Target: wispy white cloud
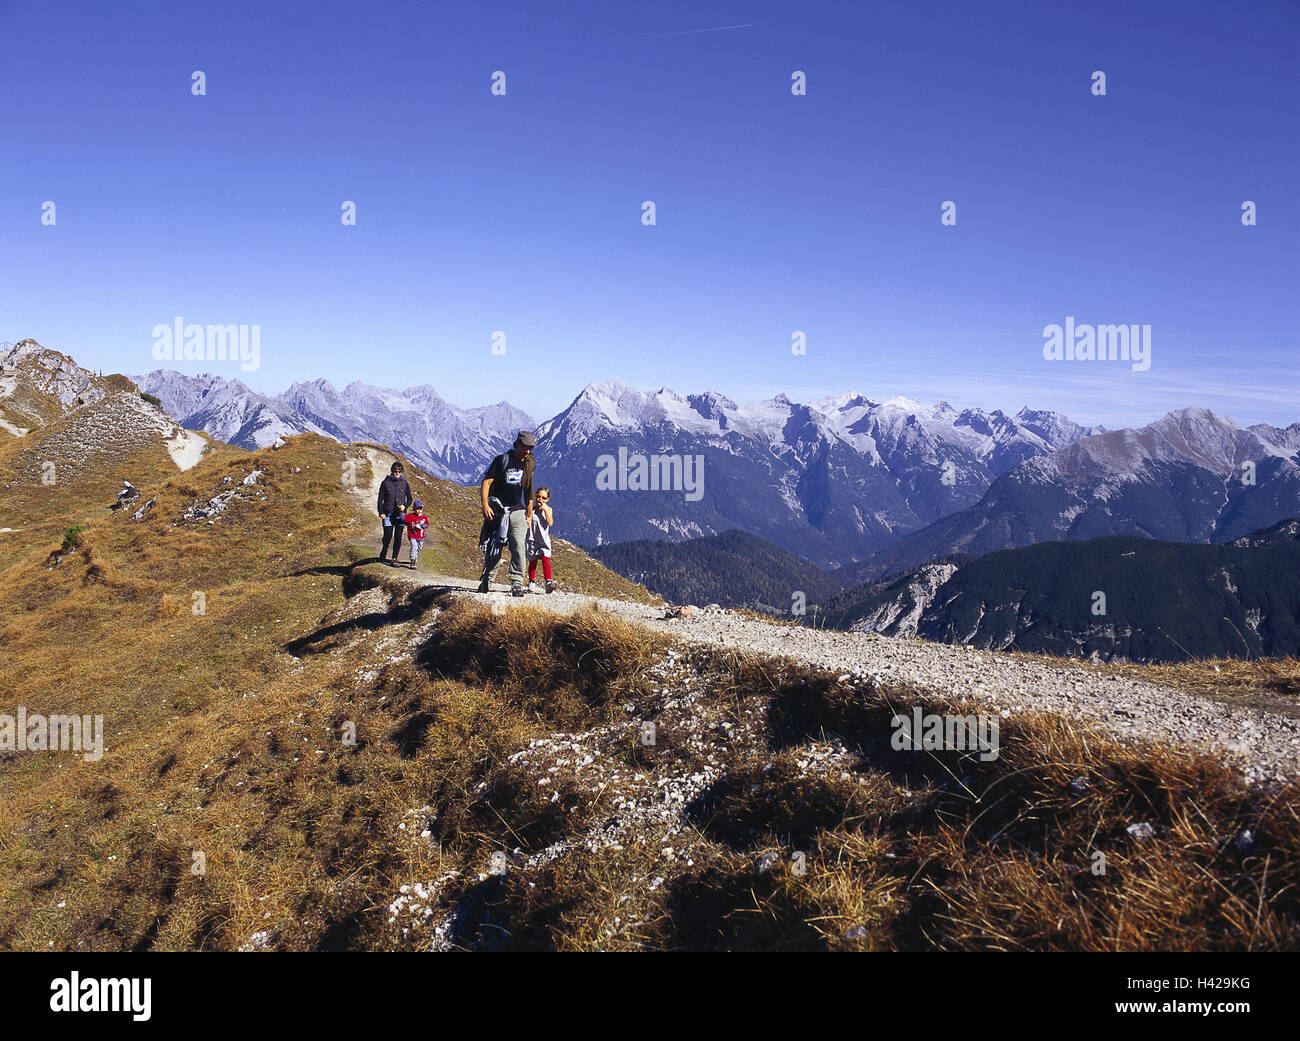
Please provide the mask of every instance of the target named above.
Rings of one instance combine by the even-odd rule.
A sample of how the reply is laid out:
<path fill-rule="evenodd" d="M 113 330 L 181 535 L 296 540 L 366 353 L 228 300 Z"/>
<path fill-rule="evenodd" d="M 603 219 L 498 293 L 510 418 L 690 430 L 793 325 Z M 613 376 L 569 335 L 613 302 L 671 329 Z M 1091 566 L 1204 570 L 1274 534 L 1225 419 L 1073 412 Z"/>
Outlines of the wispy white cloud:
<path fill-rule="evenodd" d="M 642 37 L 642 39 L 656 39 L 670 37 L 703 33 L 725 31 L 752 27 L 753 23 L 743 23 L 745 24 L 732 25 L 697 29 L 665 33 Z"/>

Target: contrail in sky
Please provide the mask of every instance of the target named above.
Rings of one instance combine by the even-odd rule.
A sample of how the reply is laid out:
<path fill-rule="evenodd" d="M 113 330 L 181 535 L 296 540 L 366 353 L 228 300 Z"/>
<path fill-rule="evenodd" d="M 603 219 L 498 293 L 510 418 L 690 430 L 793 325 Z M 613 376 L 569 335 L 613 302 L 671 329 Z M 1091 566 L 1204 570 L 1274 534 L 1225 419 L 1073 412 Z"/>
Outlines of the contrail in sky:
<path fill-rule="evenodd" d="M 751 27 L 753 23 L 746 23 L 738 25 L 732 25 L 677 32 L 673 32 L 644 37 L 641 39 L 651 39 L 718 31 L 722 31 L 742 28 Z"/>

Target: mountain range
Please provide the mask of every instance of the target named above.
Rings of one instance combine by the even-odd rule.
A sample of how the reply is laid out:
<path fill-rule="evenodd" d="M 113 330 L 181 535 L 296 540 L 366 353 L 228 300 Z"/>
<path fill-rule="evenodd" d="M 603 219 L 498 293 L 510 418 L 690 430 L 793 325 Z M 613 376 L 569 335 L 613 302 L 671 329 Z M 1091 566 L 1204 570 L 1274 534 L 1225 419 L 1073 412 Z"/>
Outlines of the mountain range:
<path fill-rule="evenodd" d="M 924 564 L 884 583 L 848 590 L 823 605 L 813 622 L 896 637 L 914 637 L 983 648 L 1139 662 L 1165 662 L 1207 657 L 1293 656 L 1300 652 L 1300 519 L 1292 518 L 1219 546 L 1114 535 L 1073 542 L 1047 542 L 970 559 L 960 557 Z"/>
<path fill-rule="evenodd" d="M 142 390 L 160 399 L 163 408 L 187 429 L 202 430 L 221 441 L 254 451 L 296 434 L 310 431 L 346 442 L 371 442 L 388 445 L 433 475 L 467 484 L 476 481 L 492 458 L 512 442 L 517 432 L 535 425 L 530 416 L 506 402 L 463 410 L 443 400 L 432 387 L 422 386 L 399 391 L 353 382 L 339 392 L 327 379 L 295 384 L 274 398 L 257 393 L 239 381 L 212 375 L 191 376 L 168 369 L 133 378 Z"/>
<path fill-rule="evenodd" d="M 1220 545 L 1300 512 L 1300 425 L 1244 427 L 1205 409 L 1181 409 L 1140 428 L 1109 431 L 1081 425 L 1056 412 L 1025 408 L 1013 414 L 896 397 L 881 401 L 853 392 L 803 403 L 784 395 L 741 405 L 714 390 L 684 395 L 665 387 L 648 393 L 614 379 L 589 385 L 561 413 L 539 425 L 510 403 L 467 409 L 448 404 L 428 385 L 400 391 L 353 383 L 340 391 L 324 379 L 298 384 L 271 398 L 235 380 L 158 370 L 136 380 L 180 425 L 247 449 L 264 446 L 301 431 L 389 445 L 433 475 L 474 484 L 488 462 L 523 427 L 537 431 L 537 483 L 550 486 L 564 538 L 586 547 L 649 539 L 680 541 L 740 528 L 829 571 L 847 588 L 960 554 L 971 557 L 1036 543 L 1120 535 Z M 39 422 L 40 400 L 90 400 L 124 377 L 95 378 L 63 356 L 27 342 L 7 354 L 0 376 L 0 413 L 10 435 Z M 640 491 L 631 481 L 601 482 L 601 474 L 636 459 L 698 462 L 699 485 Z M 32 390 L 48 384 L 56 398 Z M 19 366 L 32 378 L 14 381 Z"/>
<path fill-rule="evenodd" d="M 1117 430 L 1082 438 L 1050 454 L 1025 461 L 994 480 L 980 501 L 896 542 L 866 562 L 847 567 L 839 577 L 847 585 L 905 571 L 945 555 L 963 553 L 971 556 L 1043 542 L 1121 535 L 1186 542 L 1223 543 L 1300 513 L 1300 422 L 1283 429 L 1262 424 L 1244 428 L 1206 409 L 1183 409 L 1138 429 Z"/>
<path fill-rule="evenodd" d="M 1022 409 L 1016 416 L 897 398 L 877 402 L 855 392 L 801 404 L 784 395 L 742 406 L 714 391 L 684 396 L 664 387 L 649 394 L 614 379 L 588 386 L 564 411 L 538 428 L 538 479 L 551 486 L 557 509 L 563 508 L 567 537 L 587 546 L 649 538 L 687 539 L 740 527 L 826 568 L 869 557 L 906 535 L 978 502 L 995 478 L 1024 461 L 1046 455 L 1096 431 L 1051 412 Z M 623 452 L 628 455 L 702 458 L 704 481 L 694 497 L 681 490 L 648 492 L 627 488 L 603 490 L 594 478 L 603 463 Z"/>
<path fill-rule="evenodd" d="M 897 398 L 877 402 L 855 392 L 802 404 L 785 396 L 741 405 L 714 391 L 684 396 L 666 388 L 646 393 L 615 379 L 587 386 L 562 413 L 536 427 L 538 476 L 563 503 L 566 537 L 586 547 L 653 537 L 677 540 L 740 528 L 762 536 L 825 568 L 867 558 L 902 537 L 978 502 L 993 480 L 1022 462 L 1041 457 L 1102 429 L 1082 426 L 1055 412 L 1025 409 L 1014 415 Z M 238 380 L 160 370 L 135 379 L 182 425 L 251 450 L 301 432 L 390 445 L 433 474 L 466 483 L 475 483 L 489 460 L 534 420 L 508 403 L 473 409 L 455 408 L 426 386 L 399 391 L 353 383 L 340 392 L 326 380 L 298 383 L 273 398 L 253 391 Z M 704 478 L 698 498 L 688 498 L 685 488 L 653 492 L 599 489 L 595 477 L 601 461 L 620 451 L 703 458 Z"/>

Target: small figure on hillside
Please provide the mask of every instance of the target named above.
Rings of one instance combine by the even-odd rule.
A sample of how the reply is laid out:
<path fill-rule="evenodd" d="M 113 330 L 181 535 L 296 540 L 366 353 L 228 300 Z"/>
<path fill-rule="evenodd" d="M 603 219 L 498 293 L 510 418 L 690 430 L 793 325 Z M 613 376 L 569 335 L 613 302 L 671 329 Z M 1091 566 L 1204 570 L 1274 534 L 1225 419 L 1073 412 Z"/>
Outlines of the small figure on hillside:
<path fill-rule="evenodd" d="M 535 582 L 538 560 L 542 563 L 546 594 L 552 593 L 555 589 L 552 572 L 552 548 L 550 530 L 554 521 L 553 509 L 550 505 L 550 492 L 548 487 L 541 487 L 537 491 L 526 541 L 526 556 L 528 563 L 529 592 L 536 593 L 542 592 Z"/>
<path fill-rule="evenodd" d="M 378 495 L 377 507 L 383 528 L 383 539 L 378 560 L 397 567 L 407 507 L 413 502 L 413 493 L 405 478 L 403 463 L 394 461 L 387 477 L 381 483 Z M 392 560 L 384 561 L 391 542 L 392 548 Z"/>
<path fill-rule="evenodd" d="M 132 502 L 139 497 L 139 492 L 128 480 L 124 480 L 122 489 L 117 493 L 116 500 L 110 508 L 117 509 L 127 504 Z"/>
<path fill-rule="evenodd" d="M 512 596 L 524 596 L 524 566 L 527 531 L 532 519 L 534 462 L 532 453 L 537 441 L 531 431 L 520 431 L 510 450 L 494 458 L 482 477 L 480 487 L 481 512 L 485 520 L 480 536 L 480 548 L 485 554 L 485 567 L 478 590 L 482 593 L 488 592 L 490 581 L 500 559 L 502 535 L 508 543 L 511 555 L 509 570 Z"/>
<path fill-rule="evenodd" d="M 424 511 L 424 503 L 418 499 L 413 502 L 410 512 L 406 513 L 404 520 L 406 526 L 409 544 L 409 569 L 418 569 L 418 560 L 426 532 L 429 526 L 429 520 Z"/>

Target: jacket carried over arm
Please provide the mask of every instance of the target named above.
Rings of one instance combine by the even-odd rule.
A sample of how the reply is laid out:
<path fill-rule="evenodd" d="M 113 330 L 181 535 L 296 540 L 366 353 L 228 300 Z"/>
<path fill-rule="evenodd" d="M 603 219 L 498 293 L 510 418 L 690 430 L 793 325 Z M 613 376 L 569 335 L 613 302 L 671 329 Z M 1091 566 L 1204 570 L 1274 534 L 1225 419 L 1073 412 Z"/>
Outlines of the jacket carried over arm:
<path fill-rule="evenodd" d="M 499 558 L 502 548 L 507 543 L 509 520 L 509 513 L 499 499 L 494 496 L 488 501 L 494 515 L 494 520 L 485 520 L 481 527 L 479 541 L 479 550 L 486 556 Z"/>

